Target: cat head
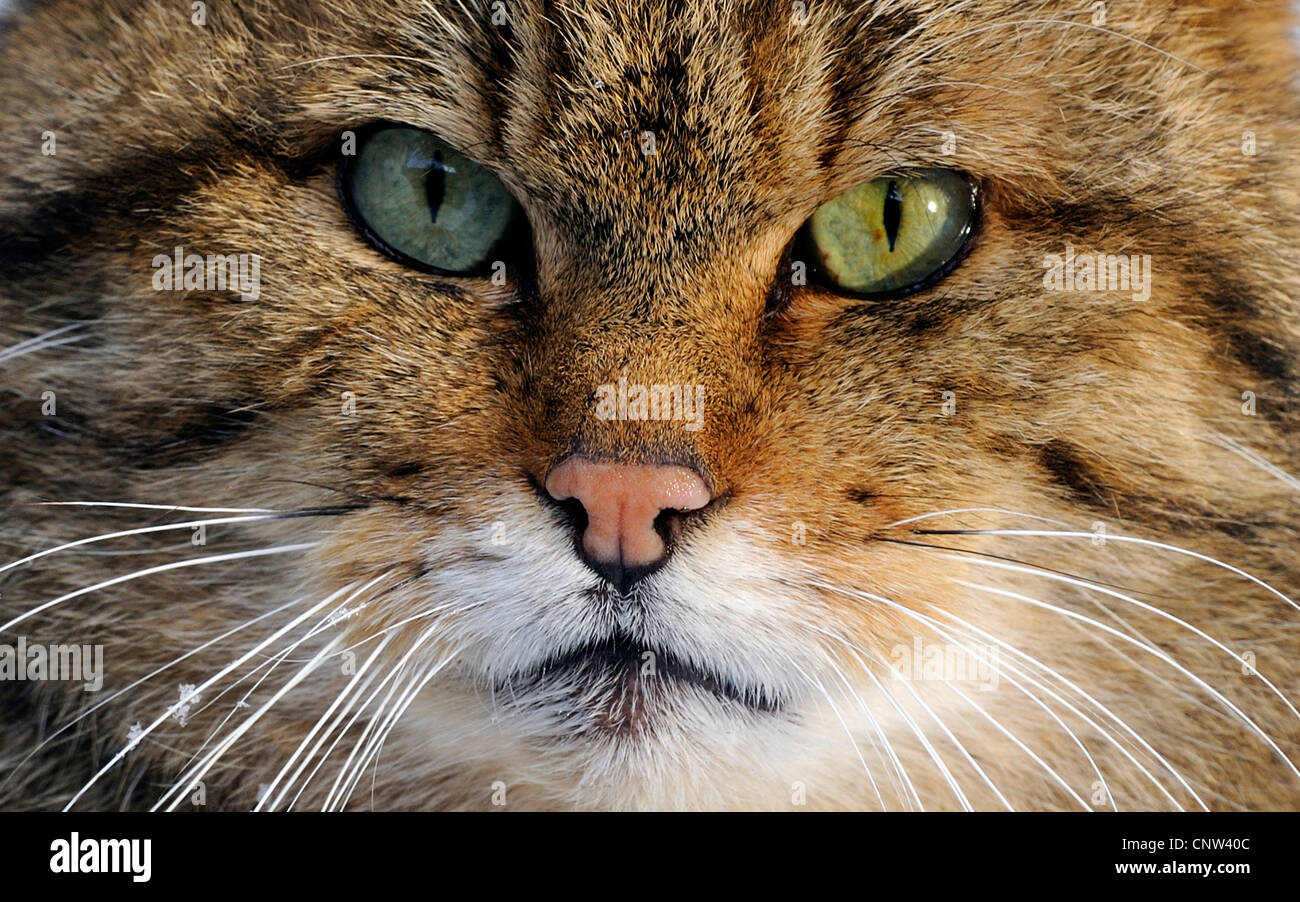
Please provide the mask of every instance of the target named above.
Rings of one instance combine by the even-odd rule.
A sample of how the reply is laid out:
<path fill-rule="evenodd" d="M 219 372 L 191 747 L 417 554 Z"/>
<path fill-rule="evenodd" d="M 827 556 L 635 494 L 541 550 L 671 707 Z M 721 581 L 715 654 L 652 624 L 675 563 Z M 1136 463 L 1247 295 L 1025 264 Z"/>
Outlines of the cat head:
<path fill-rule="evenodd" d="M 1297 794 L 1300 776 L 1279 749 L 1294 734 L 1295 641 L 1260 626 L 1294 618 L 1295 434 L 1297 136 L 1282 5 L 731 2 L 688 6 L 609 0 L 578 9 L 507 0 L 464 4 L 257 3 L 225 5 L 35 3 L 14 13 L 3 38 L 7 174 L 0 188 L 3 323 L 15 351 L 3 352 L 9 558 L 40 545 L 158 523 L 131 508 L 31 507 L 36 501 L 148 502 L 178 511 L 194 564 L 106 587 L 35 615 L 30 607 L 116 576 L 112 558 L 58 553 L 11 574 L 3 611 L 32 631 L 104 641 L 110 690 L 168 666 L 106 707 L 110 751 L 126 742 L 129 723 L 159 720 L 137 747 L 178 789 L 206 776 L 234 803 L 344 805 L 351 782 L 378 756 L 376 805 L 484 805 L 498 781 L 519 805 L 783 807 L 801 790 L 820 807 L 1252 806 Z M 199 772 L 184 762 L 241 698 L 254 725 Z M 268 655 L 289 647 L 252 695 L 216 695 Z M 180 563 L 163 532 L 131 537 L 152 567 Z M 344 739 L 313 780 L 280 768 L 327 758 L 309 731 Z M 175 719 L 176 683 L 204 688 L 188 725 Z M 223 667 L 287 628 L 232 672 Z M 245 624 L 189 659 L 176 657 Z"/>

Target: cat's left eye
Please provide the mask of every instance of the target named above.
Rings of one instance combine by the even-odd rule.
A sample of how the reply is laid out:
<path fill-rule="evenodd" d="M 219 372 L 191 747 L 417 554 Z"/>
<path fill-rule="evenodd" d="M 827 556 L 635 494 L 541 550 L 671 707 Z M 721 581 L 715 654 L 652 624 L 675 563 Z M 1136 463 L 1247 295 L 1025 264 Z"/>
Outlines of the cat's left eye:
<path fill-rule="evenodd" d="M 977 194 L 975 184 L 959 172 L 935 169 L 921 171 L 911 176 L 883 178 L 864 183 L 819 206 L 799 235 L 799 253 L 826 286 L 840 293 L 875 298 L 902 297 L 938 282 L 961 261 L 973 234 L 977 217 Z"/>
<path fill-rule="evenodd" d="M 355 154 L 343 157 L 339 188 L 351 218 L 371 243 L 391 257 L 414 268 L 446 275 L 481 275 L 491 271 L 496 260 L 509 257 L 522 229 L 523 215 L 518 203 L 497 177 L 431 133 L 410 126 L 386 125 L 359 132 Z"/>

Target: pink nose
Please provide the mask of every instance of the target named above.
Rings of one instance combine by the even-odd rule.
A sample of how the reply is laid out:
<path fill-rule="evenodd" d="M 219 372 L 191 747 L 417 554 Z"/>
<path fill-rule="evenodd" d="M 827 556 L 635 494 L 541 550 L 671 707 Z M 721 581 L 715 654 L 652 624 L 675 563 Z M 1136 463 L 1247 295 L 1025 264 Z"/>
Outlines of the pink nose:
<path fill-rule="evenodd" d="M 692 511 L 705 507 L 713 498 L 702 477 L 693 470 L 682 466 L 638 465 L 594 462 L 574 455 L 553 469 L 546 480 L 545 489 L 556 500 L 576 499 L 586 511 L 587 524 L 582 536 L 582 548 L 596 563 L 624 570 L 647 567 L 660 561 L 666 554 L 664 542 L 655 526 L 656 518 L 665 510 Z"/>

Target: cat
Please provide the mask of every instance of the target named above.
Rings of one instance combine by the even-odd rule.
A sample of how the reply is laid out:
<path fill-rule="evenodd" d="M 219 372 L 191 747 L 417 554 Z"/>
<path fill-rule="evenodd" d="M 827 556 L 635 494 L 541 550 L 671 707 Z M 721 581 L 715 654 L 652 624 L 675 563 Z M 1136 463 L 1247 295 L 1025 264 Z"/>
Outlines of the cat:
<path fill-rule="evenodd" d="M 7 809 L 668 809 L 1005 810 L 1295 809 L 1300 803 L 1300 570 L 1297 566 L 1300 306 L 1300 132 L 1287 4 L 727 0 L 674 6 L 644 0 L 204 3 L 32 1 L 9 10 L 0 34 L 3 176 L 0 180 L 0 805 Z"/>

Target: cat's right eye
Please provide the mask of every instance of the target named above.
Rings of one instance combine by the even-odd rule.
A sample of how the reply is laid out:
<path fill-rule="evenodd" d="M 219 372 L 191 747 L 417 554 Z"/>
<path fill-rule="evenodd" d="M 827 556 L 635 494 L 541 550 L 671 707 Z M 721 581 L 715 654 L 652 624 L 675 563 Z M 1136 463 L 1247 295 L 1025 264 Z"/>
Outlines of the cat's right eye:
<path fill-rule="evenodd" d="M 384 125 L 359 133 L 355 155 L 344 156 L 340 174 L 340 192 L 351 219 L 371 243 L 395 260 L 418 269 L 446 275 L 483 275 L 490 271 L 495 260 L 508 259 L 523 227 L 523 213 L 512 195 L 496 176 L 427 131 L 404 125 Z"/>

